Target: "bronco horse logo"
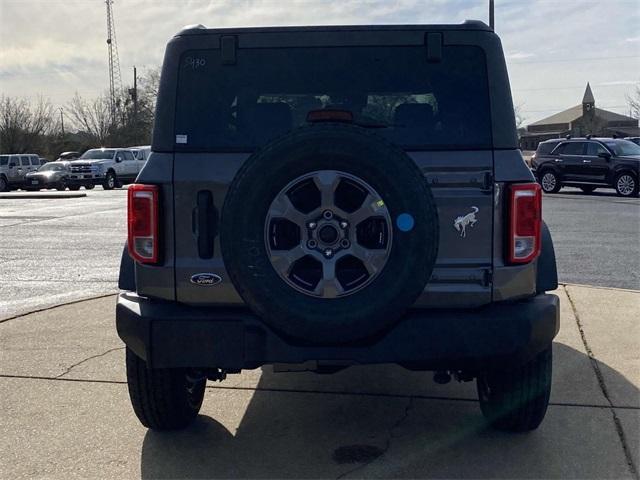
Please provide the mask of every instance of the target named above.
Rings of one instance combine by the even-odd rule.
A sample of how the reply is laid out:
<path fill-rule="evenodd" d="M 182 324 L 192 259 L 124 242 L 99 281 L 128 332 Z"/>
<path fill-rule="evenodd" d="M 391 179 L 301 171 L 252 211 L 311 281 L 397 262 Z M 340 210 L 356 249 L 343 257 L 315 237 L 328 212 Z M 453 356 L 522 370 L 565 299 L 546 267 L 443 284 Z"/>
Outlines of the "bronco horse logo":
<path fill-rule="evenodd" d="M 470 207 L 473 211 L 463 216 L 458 216 L 454 221 L 453 225 L 456 230 L 460 233 L 460 237 L 465 238 L 466 236 L 466 226 L 473 227 L 477 221 L 476 215 L 480 210 L 475 206 Z"/>

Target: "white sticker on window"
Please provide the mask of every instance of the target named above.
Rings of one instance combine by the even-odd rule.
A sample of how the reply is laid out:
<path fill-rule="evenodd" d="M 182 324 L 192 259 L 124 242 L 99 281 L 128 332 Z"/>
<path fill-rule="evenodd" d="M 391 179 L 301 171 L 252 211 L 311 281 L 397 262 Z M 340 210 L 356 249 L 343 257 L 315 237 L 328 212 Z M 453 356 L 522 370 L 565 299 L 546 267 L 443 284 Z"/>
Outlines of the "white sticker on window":
<path fill-rule="evenodd" d="M 180 134 L 176 135 L 176 141 L 175 139 L 176 144 L 187 144 L 187 135 L 183 134 Z"/>

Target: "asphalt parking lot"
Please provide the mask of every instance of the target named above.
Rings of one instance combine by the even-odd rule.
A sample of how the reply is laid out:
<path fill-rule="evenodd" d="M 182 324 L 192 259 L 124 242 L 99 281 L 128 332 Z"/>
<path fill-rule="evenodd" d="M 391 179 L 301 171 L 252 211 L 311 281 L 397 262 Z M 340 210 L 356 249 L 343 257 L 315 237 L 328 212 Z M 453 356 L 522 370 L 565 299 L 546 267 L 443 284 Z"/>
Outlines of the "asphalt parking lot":
<path fill-rule="evenodd" d="M 558 194 L 544 195 L 543 206 L 543 216 L 551 231 L 555 245 L 560 282 L 632 289 L 640 289 L 640 200 L 619 198 L 612 189 L 599 189 L 590 195 L 585 195 L 581 190 L 573 188 L 564 188 Z"/>

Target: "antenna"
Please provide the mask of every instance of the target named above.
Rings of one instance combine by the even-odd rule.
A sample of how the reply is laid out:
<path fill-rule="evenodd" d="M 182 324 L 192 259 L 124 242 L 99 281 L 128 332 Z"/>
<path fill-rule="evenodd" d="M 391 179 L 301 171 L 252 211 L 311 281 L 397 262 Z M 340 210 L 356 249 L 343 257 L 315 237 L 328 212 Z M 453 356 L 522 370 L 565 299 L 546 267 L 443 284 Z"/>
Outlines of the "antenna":
<path fill-rule="evenodd" d="M 489 0 L 489 25 L 492 30 L 495 30 L 495 25 L 494 4 L 494 0 Z"/>
<path fill-rule="evenodd" d="M 118 107 L 118 97 L 122 89 L 122 84 L 117 45 L 113 12 L 113 0 L 105 0 L 107 17 L 107 37 L 109 68 L 109 81 L 110 105 L 112 121 L 115 123 L 116 111 Z"/>

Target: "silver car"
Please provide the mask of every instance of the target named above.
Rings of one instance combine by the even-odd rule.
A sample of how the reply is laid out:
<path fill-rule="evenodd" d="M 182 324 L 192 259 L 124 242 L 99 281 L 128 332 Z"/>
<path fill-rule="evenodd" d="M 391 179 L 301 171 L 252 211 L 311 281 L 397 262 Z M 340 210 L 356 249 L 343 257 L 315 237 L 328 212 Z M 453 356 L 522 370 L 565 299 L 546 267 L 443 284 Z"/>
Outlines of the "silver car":
<path fill-rule="evenodd" d="M 37 171 L 28 172 L 25 176 L 24 189 L 29 190 L 39 190 L 43 188 L 54 188 L 60 191 L 64 191 L 67 187 L 67 182 L 69 173 L 69 169 L 66 162 L 51 162 L 41 166 Z"/>

